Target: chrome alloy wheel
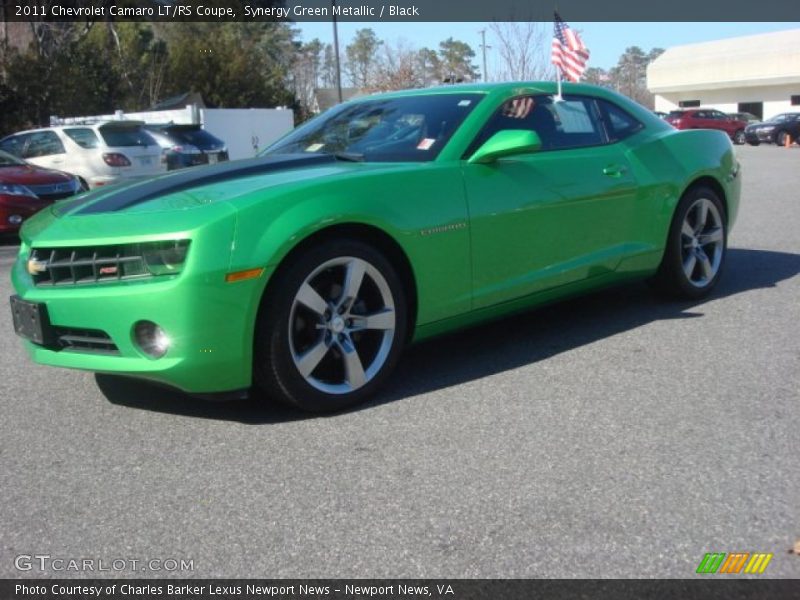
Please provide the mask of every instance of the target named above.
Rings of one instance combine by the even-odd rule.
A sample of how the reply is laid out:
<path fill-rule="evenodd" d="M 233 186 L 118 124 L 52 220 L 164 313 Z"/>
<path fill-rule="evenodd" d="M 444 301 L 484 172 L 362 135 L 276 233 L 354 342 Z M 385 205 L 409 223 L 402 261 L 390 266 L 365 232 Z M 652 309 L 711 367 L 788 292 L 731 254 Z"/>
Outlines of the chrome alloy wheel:
<path fill-rule="evenodd" d="M 361 388 L 377 374 L 385 363 L 392 347 L 396 325 L 395 305 L 389 284 L 379 270 L 364 259 L 348 256 L 328 260 L 313 270 L 300 286 L 293 300 L 288 327 L 290 351 L 295 366 L 306 382 L 318 390 L 330 394 L 346 394 Z"/>
<path fill-rule="evenodd" d="M 705 287 L 713 280 L 719 269 L 722 261 L 724 249 L 724 226 L 722 218 L 718 209 L 712 201 L 706 198 L 699 198 L 692 205 L 686 213 L 681 230 L 681 252 L 683 271 L 690 284 L 699 288 Z"/>

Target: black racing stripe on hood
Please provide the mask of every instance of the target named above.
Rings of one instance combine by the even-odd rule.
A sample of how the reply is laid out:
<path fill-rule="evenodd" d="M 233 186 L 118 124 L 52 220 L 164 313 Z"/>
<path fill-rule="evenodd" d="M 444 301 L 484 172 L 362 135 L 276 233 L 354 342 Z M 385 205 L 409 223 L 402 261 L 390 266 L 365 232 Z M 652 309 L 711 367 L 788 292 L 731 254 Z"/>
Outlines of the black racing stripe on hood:
<path fill-rule="evenodd" d="M 227 180 L 285 170 L 334 162 L 336 157 L 328 154 L 302 155 L 276 155 L 223 163 L 217 165 L 186 170 L 168 176 L 142 182 L 106 196 L 78 211 L 74 214 L 83 215 L 119 211 L 155 198 Z"/>

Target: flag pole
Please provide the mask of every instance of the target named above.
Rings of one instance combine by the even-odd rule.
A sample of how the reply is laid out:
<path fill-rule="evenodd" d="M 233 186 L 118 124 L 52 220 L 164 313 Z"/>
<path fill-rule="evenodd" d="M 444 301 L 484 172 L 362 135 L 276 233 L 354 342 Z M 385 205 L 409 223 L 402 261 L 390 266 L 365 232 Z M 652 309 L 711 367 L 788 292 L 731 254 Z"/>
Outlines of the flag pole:
<path fill-rule="evenodd" d="M 563 101 L 562 92 L 562 82 L 561 69 L 557 65 L 557 94 L 555 100 L 557 102 Z"/>

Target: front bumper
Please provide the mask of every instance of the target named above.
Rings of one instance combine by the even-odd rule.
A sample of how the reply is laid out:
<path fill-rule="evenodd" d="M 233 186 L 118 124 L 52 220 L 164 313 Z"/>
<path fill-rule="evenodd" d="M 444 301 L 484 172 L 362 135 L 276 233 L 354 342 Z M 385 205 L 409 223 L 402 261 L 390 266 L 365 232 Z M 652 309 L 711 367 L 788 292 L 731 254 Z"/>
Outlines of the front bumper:
<path fill-rule="evenodd" d="M 750 130 L 745 132 L 746 141 L 750 142 L 771 143 L 773 142 L 774 130 L 763 131 L 755 130 Z"/>
<path fill-rule="evenodd" d="M 206 225 L 193 236 L 183 271 L 179 275 L 157 276 L 136 280 L 75 285 L 35 285 L 27 270 L 27 246 L 23 245 L 12 272 L 12 281 L 17 294 L 26 301 L 46 304 L 50 324 L 57 328 L 105 332 L 116 347 L 116 353 L 112 354 L 80 349 L 45 347 L 25 340 L 25 346 L 35 362 L 48 365 L 125 375 L 159 382 L 193 394 L 213 394 L 246 388 L 251 385 L 253 326 L 266 277 L 226 284 L 234 225 L 233 220 Z M 155 359 L 144 353 L 134 341 L 134 325 L 141 320 L 153 321 L 168 334 L 171 344 L 165 356 Z"/>

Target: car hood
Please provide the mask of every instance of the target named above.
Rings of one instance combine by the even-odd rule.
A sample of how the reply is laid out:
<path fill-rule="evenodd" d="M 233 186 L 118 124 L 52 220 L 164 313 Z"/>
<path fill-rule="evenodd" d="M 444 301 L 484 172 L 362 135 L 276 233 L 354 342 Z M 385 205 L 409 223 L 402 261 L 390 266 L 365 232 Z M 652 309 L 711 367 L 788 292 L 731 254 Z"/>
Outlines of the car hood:
<path fill-rule="evenodd" d="M 36 167 L 32 165 L 17 165 L 0 167 L 0 183 L 11 183 L 21 185 L 44 185 L 49 184 L 64 183 L 72 181 L 72 177 L 64 173 L 58 171 Z"/>
<path fill-rule="evenodd" d="M 354 167 L 364 165 L 338 161 L 331 155 L 279 155 L 222 163 L 215 165 L 184 170 L 151 179 L 141 180 L 101 189 L 57 204 L 52 210 L 56 217 L 97 215 L 107 213 L 134 213 L 189 209 L 222 201 L 234 201 L 237 197 L 282 185 L 304 182 L 352 171 Z"/>

